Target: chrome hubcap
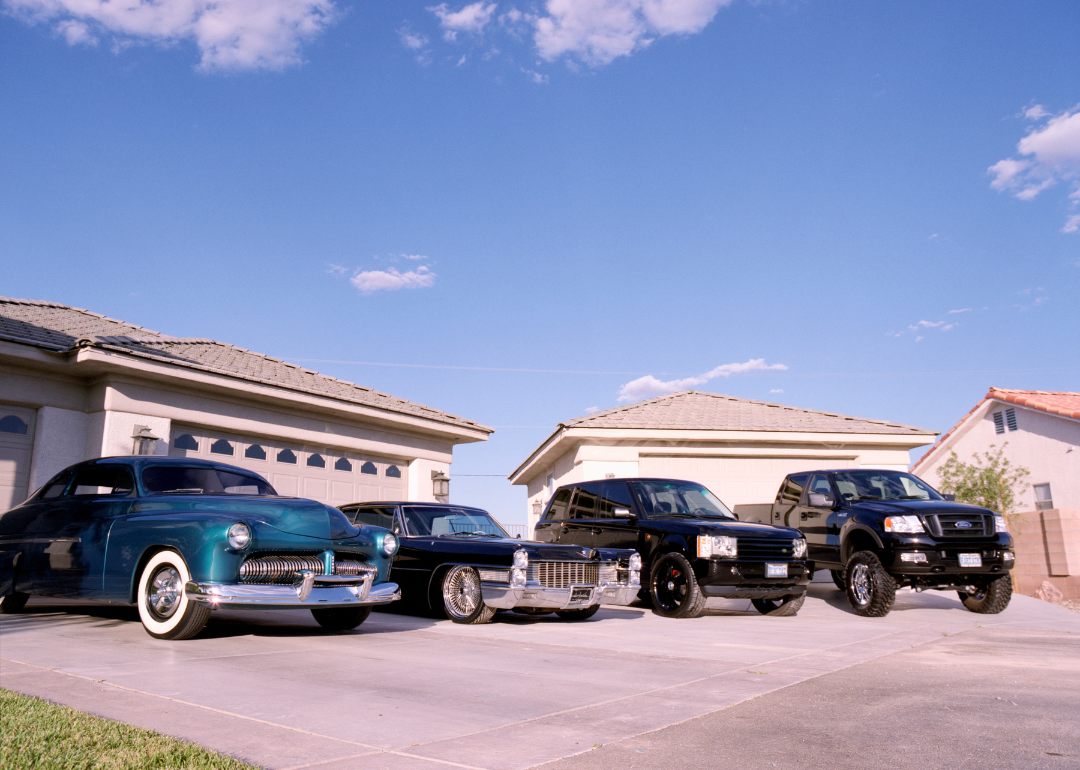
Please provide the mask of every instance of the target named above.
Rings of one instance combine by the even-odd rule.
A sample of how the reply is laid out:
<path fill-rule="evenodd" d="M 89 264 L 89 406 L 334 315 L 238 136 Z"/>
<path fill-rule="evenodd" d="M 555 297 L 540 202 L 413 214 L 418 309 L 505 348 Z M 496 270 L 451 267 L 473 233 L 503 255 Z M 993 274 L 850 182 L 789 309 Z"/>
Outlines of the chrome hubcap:
<path fill-rule="evenodd" d="M 445 607 L 447 612 L 454 617 L 461 618 L 467 617 L 477 610 L 482 601 L 480 582 L 476 571 L 470 568 L 462 567 L 455 567 L 448 574 L 444 582 L 443 593 Z"/>
<path fill-rule="evenodd" d="M 148 585 L 146 598 L 148 606 L 154 615 L 161 618 L 167 618 L 174 614 L 180 604 L 183 589 L 179 572 L 173 566 L 164 566 L 154 574 Z"/>
<path fill-rule="evenodd" d="M 871 590 L 870 581 L 870 572 L 868 567 L 863 564 L 857 564 L 853 570 L 850 579 L 851 589 L 855 599 L 859 605 L 864 605 L 869 603 Z"/>

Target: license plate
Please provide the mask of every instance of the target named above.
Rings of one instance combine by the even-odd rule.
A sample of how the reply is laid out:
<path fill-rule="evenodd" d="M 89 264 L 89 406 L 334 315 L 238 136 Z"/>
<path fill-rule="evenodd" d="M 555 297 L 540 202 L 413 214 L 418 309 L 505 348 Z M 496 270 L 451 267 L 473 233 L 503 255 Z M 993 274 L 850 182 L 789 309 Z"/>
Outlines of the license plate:
<path fill-rule="evenodd" d="M 982 567 L 982 561 L 981 554 L 975 553 L 961 553 L 959 556 L 959 567 L 973 567 L 977 568 Z"/>
<path fill-rule="evenodd" d="M 591 597 L 591 589 L 585 588 L 573 588 L 571 595 L 571 602 L 586 601 Z"/>
<path fill-rule="evenodd" d="M 788 575 L 788 567 L 787 563 L 777 564 L 766 563 L 766 578 L 786 578 Z"/>

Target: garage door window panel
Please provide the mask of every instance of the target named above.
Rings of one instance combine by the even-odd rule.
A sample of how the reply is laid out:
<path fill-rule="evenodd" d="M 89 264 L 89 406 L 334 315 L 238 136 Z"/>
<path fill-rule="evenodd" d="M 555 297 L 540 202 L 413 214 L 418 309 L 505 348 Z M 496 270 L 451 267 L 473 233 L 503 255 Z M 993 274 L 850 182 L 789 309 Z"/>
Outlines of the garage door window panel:
<path fill-rule="evenodd" d="M 352 465 L 347 458 L 339 458 L 334 465 L 335 470 L 339 471 L 348 472 L 352 472 Z"/>
<path fill-rule="evenodd" d="M 378 475 L 377 465 L 369 461 L 362 464 L 360 472 L 367 475 Z"/>
<path fill-rule="evenodd" d="M 251 444 L 245 451 L 244 458 L 263 461 L 267 458 L 266 452 L 263 447 L 257 444 Z"/>
<path fill-rule="evenodd" d="M 387 477 L 400 479 L 402 474 L 399 468 L 395 465 L 391 465 L 386 468 L 385 474 Z"/>
<path fill-rule="evenodd" d="M 198 441 L 190 434 L 185 434 L 178 435 L 173 443 L 173 448 L 186 451 L 198 451 L 199 447 Z"/>
<path fill-rule="evenodd" d="M 230 456 L 234 456 L 234 449 L 231 443 L 224 439 L 220 439 L 211 444 L 209 453 Z"/>
<path fill-rule="evenodd" d="M 311 454 L 308 458 L 306 463 L 308 467 L 325 468 L 325 461 L 321 455 L 317 454 Z"/>
<path fill-rule="evenodd" d="M 297 465 L 297 457 L 295 453 L 288 449 L 284 449 L 279 451 L 276 458 L 278 463 L 288 464 Z"/>
<path fill-rule="evenodd" d="M 28 435 L 29 425 L 16 415 L 6 415 L 0 419 L 0 433 L 6 433 L 18 435 Z"/>

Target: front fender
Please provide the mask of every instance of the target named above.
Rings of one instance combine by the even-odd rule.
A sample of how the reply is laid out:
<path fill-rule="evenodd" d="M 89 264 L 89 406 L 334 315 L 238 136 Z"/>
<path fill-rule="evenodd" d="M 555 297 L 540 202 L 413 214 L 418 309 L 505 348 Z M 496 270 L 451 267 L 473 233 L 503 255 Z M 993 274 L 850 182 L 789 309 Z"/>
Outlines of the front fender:
<path fill-rule="evenodd" d="M 840 533 L 841 547 L 841 559 L 843 564 L 846 564 L 851 555 L 851 548 L 850 543 L 856 533 L 868 535 L 873 541 L 877 549 L 884 550 L 884 545 L 880 536 L 877 531 L 863 522 L 856 520 L 849 520 L 842 528 Z"/>

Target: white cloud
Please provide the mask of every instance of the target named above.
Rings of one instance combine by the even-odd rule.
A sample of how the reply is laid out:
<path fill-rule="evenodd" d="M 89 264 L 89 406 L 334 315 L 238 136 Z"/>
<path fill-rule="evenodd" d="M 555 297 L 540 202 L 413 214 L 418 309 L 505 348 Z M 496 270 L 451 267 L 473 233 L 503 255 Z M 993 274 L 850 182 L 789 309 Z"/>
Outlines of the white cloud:
<path fill-rule="evenodd" d="M 948 311 L 948 314 L 957 314 L 969 312 L 973 310 L 970 308 L 964 308 L 962 309 L 957 309 Z"/>
<path fill-rule="evenodd" d="M 597 406 L 592 406 L 585 409 L 584 412 L 586 414 L 593 414 L 602 410 Z"/>
<path fill-rule="evenodd" d="M 301 63 L 300 45 L 317 35 L 337 18 L 337 11 L 332 0 L 0 0 L 8 12 L 29 22 L 55 22 L 55 27 L 70 44 L 88 43 L 101 35 L 114 35 L 114 49 L 122 49 L 135 42 L 169 44 L 189 41 L 195 43 L 201 54 L 199 68 L 205 70 L 280 69 Z"/>
<path fill-rule="evenodd" d="M 408 49 L 416 51 L 423 48 L 428 44 L 429 40 L 426 36 L 421 33 L 415 33 L 406 25 L 398 29 L 398 35 L 403 45 Z"/>
<path fill-rule="evenodd" d="M 1050 187 L 1060 182 L 1072 184 L 1073 189 L 1069 197 L 1074 206 L 1080 204 L 1080 106 L 1048 118 L 1042 125 L 1034 127 L 1017 144 L 1019 158 L 1006 158 L 989 167 L 988 172 L 994 177 L 990 186 L 997 191 L 1008 191 L 1020 200 L 1031 200 Z M 1030 119 L 1041 119 L 1049 115 L 1039 104 L 1025 110 L 1024 115 Z M 1068 234 L 1080 228 L 1080 219 L 1070 214 L 1062 230 Z"/>
<path fill-rule="evenodd" d="M 788 366 L 781 364 L 767 365 L 764 359 L 754 359 L 743 363 L 727 364 L 721 365 L 708 372 L 698 376 L 668 381 L 662 381 L 651 375 L 641 377 L 623 385 L 619 391 L 617 400 L 621 403 L 629 402 L 699 386 L 719 377 L 729 377 L 733 374 L 737 374 L 755 371 L 786 370 Z"/>
<path fill-rule="evenodd" d="M 522 68 L 522 72 L 528 76 L 533 83 L 538 84 L 546 84 L 549 80 L 548 75 L 531 70 Z"/>
<path fill-rule="evenodd" d="M 544 5 L 545 13 L 534 20 L 534 39 L 539 55 L 549 62 L 565 55 L 576 57 L 593 66 L 604 65 L 621 56 L 626 56 L 646 47 L 659 37 L 675 34 L 693 34 L 699 32 L 711 22 L 720 8 L 729 4 L 733 0 L 548 0 Z"/>
<path fill-rule="evenodd" d="M 770 389 L 769 393 L 772 394 L 780 394 L 784 392 L 784 390 L 782 389 Z"/>
<path fill-rule="evenodd" d="M 456 11 L 451 11 L 448 5 L 444 3 L 426 8 L 439 19 L 440 25 L 444 31 L 444 39 L 451 42 L 456 41 L 458 33 L 464 32 L 474 34 L 480 34 L 493 18 L 497 5 L 493 3 L 488 4 L 481 1 L 469 4 Z"/>
<path fill-rule="evenodd" d="M 400 256 L 405 259 L 410 260 L 426 260 L 429 258 L 424 255 L 415 255 L 401 254 Z"/>
<path fill-rule="evenodd" d="M 390 268 L 386 270 L 368 270 L 356 272 L 349 281 L 363 294 L 369 294 L 379 291 L 425 288 L 433 285 L 436 275 L 424 266 L 420 266 L 413 270 L 401 272 L 394 268 Z"/>
<path fill-rule="evenodd" d="M 347 268 L 344 266 L 332 263 L 328 263 L 326 273 L 337 276 L 343 275 L 347 272 Z"/>

